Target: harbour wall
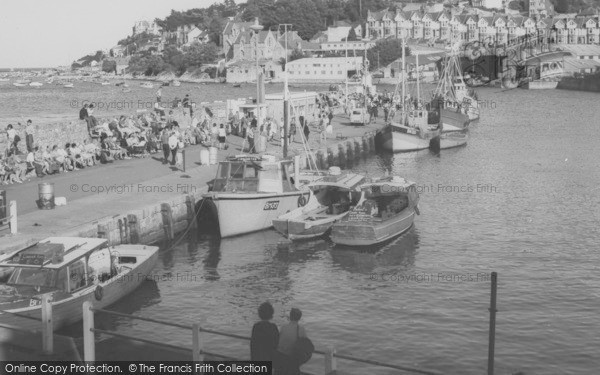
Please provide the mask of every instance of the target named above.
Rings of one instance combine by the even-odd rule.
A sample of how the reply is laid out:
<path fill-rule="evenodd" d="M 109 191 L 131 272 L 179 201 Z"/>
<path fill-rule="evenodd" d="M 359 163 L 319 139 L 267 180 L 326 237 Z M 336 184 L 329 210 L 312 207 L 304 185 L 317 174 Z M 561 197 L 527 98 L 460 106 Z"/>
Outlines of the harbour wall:
<path fill-rule="evenodd" d="M 571 90 L 585 91 L 596 92 L 600 92 L 600 77 L 589 77 L 581 78 L 567 77 L 563 77 L 557 86 L 558 89 Z"/>

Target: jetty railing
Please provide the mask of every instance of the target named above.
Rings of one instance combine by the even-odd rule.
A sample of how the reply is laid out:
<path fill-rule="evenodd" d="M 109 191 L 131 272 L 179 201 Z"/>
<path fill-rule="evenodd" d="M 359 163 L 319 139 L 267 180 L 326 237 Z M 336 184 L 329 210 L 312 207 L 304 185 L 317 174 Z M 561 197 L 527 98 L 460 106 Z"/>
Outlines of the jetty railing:
<path fill-rule="evenodd" d="M 86 301 L 83 306 L 84 361 L 95 361 L 96 354 L 95 347 L 95 333 L 103 334 L 118 338 L 135 341 L 181 351 L 192 352 L 192 361 L 204 362 L 206 356 L 231 360 L 240 360 L 240 359 L 206 351 L 203 344 L 201 333 L 211 334 L 241 340 L 250 341 L 250 337 L 203 328 L 195 323 L 190 325 L 175 323 L 102 309 L 94 308 L 92 302 Z M 192 336 L 192 349 L 133 336 L 106 330 L 95 328 L 94 323 L 94 313 L 100 313 L 158 324 L 190 331 Z M 336 353 L 336 349 L 332 347 L 325 350 L 315 350 L 314 353 L 324 356 L 324 373 L 327 375 L 337 372 L 337 359 L 418 374 L 429 375 L 440 375 L 440 373 L 428 370 L 418 369 L 366 359 Z"/>

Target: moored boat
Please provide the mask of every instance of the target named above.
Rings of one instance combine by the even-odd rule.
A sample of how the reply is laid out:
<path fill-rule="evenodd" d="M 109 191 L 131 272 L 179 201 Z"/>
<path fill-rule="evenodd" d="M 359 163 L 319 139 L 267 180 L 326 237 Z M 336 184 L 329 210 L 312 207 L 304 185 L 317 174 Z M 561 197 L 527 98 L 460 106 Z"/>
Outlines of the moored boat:
<path fill-rule="evenodd" d="M 57 329 L 76 322 L 82 319 L 82 304 L 86 301 L 92 301 L 95 307 L 102 308 L 115 302 L 135 290 L 149 275 L 157 260 L 159 247 L 139 245 L 121 245 L 107 248 L 107 239 L 75 237 L 51 237 L 19 251 L 12 253 L 10 257 L 0 261 L 0 268 L 12 270 L 12 274 L 0 290 L 0 310 L 28 317 L 39 319 L 41 312 L 41 296 L 49 293 L 52 299 L 53 327 Z M 0 314 L 0 322 L 10 322 L 12 314 Z"/>
<path fill-rule="evenodd" d="M 102 86 L 106 86 L 111 84 L 110 81 L 103 81 L 100 83 Z"/>
<path fill-rule="evenodd" d="M 440 149 L 446 149 L 458 147 L 466 145 L 468 141 L 469 137 L 469 129 L 467 128 L 459 129 L 449 125 L 444 126 L 440 135 Z"/>
<path fill-rule="evenodd" d="M 402 234 L 412 227 L 415 214 L 420 214 L 417 207 L 419 198 L 415 183 L 407 181 L 397 176 L 393 176 L 361 185 L 362 195 L 356 206 L 350 210 L 349 214 L 333 225 L 330 237 L 334 244 L 350 246 L 366 246 L 380 244 Z"/>
<path fill-rule="evenodd" d="M 13 86 L 20 87 L 24 87 L 28 85 L 25 83 L 14 82 L 13 85 Z"/>
<path fill-rule="evenodd" d="M 146 88 L 152 88 L 154 87 L 152 83 L 146 82 L 144 82 L 140 84 L 141 87 Z"/>
<path fill-rule="evenodd" d="M 356 188 L 365 180 L 364 176 L 351 173 L 339 173 L 339 168 L 332 167 L 329 174 L 316 179 L 307 186 L 310 191 L 310 196 L 306 205 L 291 211 L 273 220 L 273 225 L 276 230 L 290 240 L 312 239 L 323 235 L 329 231 L 334 223 L 344 217 L 352 206 L 356 205 L 361 195 Z"/>
<path fill-rule="evenodd" d="M 273 156 L 238 155 L 228 158 L 219 164 L 216 177 L 209 188 L 209 193 L 203 195 L 198 212 L 200 222 L 205 220 L 207 225 L 211 223 L 218 223 L 220 237 L 229 237 L 266 229 L 272 227 L 272 221 L 285 213 L 305 205 L 309 196 L 309 191 L 297 189 L 291 178 L 293 162 L 286 160 L 278 160 Z"/>
<path fill-rule="evenodd" d="M 74 88 L 74 84 L 72 83 L 66 83 L 68 84 L 64 84 L 63 87 L 66 88 Z"/>
<path fill-rule="evenodd" d="M 171 85 L 175 87 L 177 87 L 181 86 L 181 82 L 177 80 L 173 80 L 175 81 L 172 81 Z"/>
<path fill-rule="evenodd" d="M 32 82 L 28 84 L 30 85 L 28 86 L 35 87 L 39 87 L 43 86 L 43 83 L 39 82 Z"/>

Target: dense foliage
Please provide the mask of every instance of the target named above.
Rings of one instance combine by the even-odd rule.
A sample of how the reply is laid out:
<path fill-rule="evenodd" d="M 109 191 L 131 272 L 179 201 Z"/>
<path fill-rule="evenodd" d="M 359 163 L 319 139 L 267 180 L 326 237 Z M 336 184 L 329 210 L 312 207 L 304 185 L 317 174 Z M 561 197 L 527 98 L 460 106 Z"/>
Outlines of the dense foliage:
<path fill-rule="evenodd" d="M 591 7 L 594 8 L 600 8 L 600 0 L 549 0 L 554 6 L 556 11 L 560 13 L 577 13 L 583 10 L 585 10 Z"/>
<path fill-rule="evenodd" d="M 185 72 L 201 68 L 204 64 L 210 64 L 214 63 L 218 55 L 218 47 L 213 43 L 203 44 L 195 43 L 188 47 L 184 47 L 181 51 L 172 45 L 167 46 L 161 55 L 134 55 L 129 62 L 128 70 L 133 73 L 137 73 L 147 75 L 155 75 L 164 72 L 172 72 L 179 75 Z"/>
<path fill-rule="evenodd" d="M 398 39 L 385 39 L 377 42 L 375 46 L 367 51 L 367 58 L 369 62 L 369 70 L 375 70 L 379 67 L 383 67 L 402 57 L 402 42 Z M 410 55 L 410 49 L 406 46 L 405 53 L 406 57 Z"/>

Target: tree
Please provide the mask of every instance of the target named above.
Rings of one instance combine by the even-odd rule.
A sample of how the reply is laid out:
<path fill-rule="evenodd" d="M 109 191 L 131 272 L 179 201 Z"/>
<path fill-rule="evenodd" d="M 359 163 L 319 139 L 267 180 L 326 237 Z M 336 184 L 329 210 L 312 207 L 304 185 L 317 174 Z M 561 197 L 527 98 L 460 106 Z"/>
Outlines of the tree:
<path fill-rule="evenodd" d="M 569 9 L 569 1 L 567 0 L 558 0 L 558 1 L 555 8 L 556 12 L 561 13 L 567 13 Z"/>
<path fill-rule="evenodd" d="M 376 70 L 377 66 L 382 67 L 388 65 L 402 56 L 402 42 L 398 39 L 385 39 L 377 42 L 376 45 L 367 51 L 367 57 L 369 64 L 370 70 Z M 406 57 L 410 55 L 410 50 L 406 46 L 405 53 Z"/>
<path fill-rule="evenodd" d="M 203 64 L 214 63 L 217 58 L 218 54 L 218 47 L 213 43 L 203 44 L 195 43 L 185 49 L 184 50 L 184 58 L 185 64 L 187 68 L 194 67 L 199 67 L 203 65 Z"/>
<path fill-rule="evenodd" d="M 112 60 L 110 60 L 104 59 L 102 65 L 102 71 L 106 72 L 107 73 L 116 73 L 116 61 Z"/>
<path fill-rule="evenodd" d="M 349 41 L 357 41 L 358 39 L 355 31 L 353 27 L 351 27 L 347 37 L 346 40 Z"/>

